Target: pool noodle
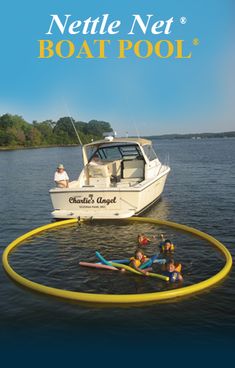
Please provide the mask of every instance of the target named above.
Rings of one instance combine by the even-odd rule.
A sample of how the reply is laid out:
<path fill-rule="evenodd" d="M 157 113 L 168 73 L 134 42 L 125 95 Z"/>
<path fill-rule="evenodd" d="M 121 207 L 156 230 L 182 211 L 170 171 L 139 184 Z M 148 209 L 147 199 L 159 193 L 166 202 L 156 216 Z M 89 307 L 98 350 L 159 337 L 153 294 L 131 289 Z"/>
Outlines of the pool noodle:
<path fill-rule="evenodd" d="M 111 262 L 107 261 L 97 250 L 96 253 L 95 253 L 98 259 L 104 264 L 109 266 L 113 266 L 111 264 Z"/>
<path fill-rule="evenodd" d="M 155 254 L 157 255 L 154 255 L 147 261 L 140 266 L 140 269 L 144 269 L 148 267 L 152 266 L 153 263 L 165 264 L 166 262 L 166 260 L 164 259 L 158 259 L 159 254 Z"/>
<path fill-rule="evenodd" d="M 117 268 L 122 268 L 127 270 L 133 273 L 144 276 L 154 277 L 159 278 L 165 281 L 169 281 L 169 277 L 162 275 L 154 273 L 148 272 L 148 274 L 146 275 L 140 272 L 129 266 L 121 264 L 110 262 L 112 266 L 116 267 Z"/>
<path fill-rule="evenodd" d="M 140 267 L 141 269 L 145 269 L 145 268 L 150 266 L 154 263 L 165 264 L 166 262 L 166 260 L 164 259 L 157 259 L 157 256 L 159 255 L 154 255 L 146 262 L 142 265 Z M 111 260 L 107 262 L 112 262 L 121 264 L 125 264 L 129 265 L 130 261 L 130 259 L 122 259 L 118 260 Z M 101 262 L 101 263 L 105 264 L 102 261 Z M 100 263 L 100 262 L 98 263 L 99 265 Z"/>
<path fill-rule="evenodd" d="M 112 266 L 110 266 L 102 264 L 93 263 L 85 262 L 79 262 L 79 265 L 87 267 L 95 268 L 100 269 L 118 270 L 118 269 Z"/>
<path fill-rule="evenodd" d="M 140 275 L 145 276 L 143 273 L 140 272 L 129 266 L 122 264 L 111 262 L 107 261 L 97 250 L 96 255 L 104 264 L 118 268 L 124 269 L 136 274 Z M 168 281 L 169 279 L 170 278 L 162 275 L 161 275 L 153 273 L 149 273 L 146 276 L 155 277 L 159 278 L 165 281 Z"/>
<path fill-rule="evenodd" d="M 130 263 L 130 259 L 123 259 L 119 260 L 112 260 L 108 261 L 111 262 L 123 264 L 129 264 Z"/>

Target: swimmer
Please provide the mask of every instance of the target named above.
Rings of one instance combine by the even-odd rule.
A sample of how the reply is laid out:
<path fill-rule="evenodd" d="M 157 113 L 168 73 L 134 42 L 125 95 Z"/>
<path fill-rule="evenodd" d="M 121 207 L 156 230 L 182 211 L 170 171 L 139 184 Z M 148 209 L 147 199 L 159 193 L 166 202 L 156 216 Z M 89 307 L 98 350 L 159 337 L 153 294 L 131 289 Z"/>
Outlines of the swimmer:
<path fill-rule="evenodd" d="M 172 244 L 171 240 L 167 239 L 163 242 L 165 243 L 160 243 L 159 248 L 160 246 L 160 252 L 163 253 L 173 253 L 175 248 L 173 242 Z"/>
<path fill-rule="evenodd" d="M 142 273 L 146 275 L 148 275 L 148 271 L 146 270 L 140 269 L 139 267 L 147 261 L 148 261 L 148 258 L 146 257 L 141 249 L 137 249 L 135 252 L 135 256 L 130 258 L 130 262 L 129 266 Z M 148 270 L 150 270 L 149 268 Z"/>
<path fill-rule="evenodd" d="M 173 259 L 168 260 L 168 261 L 166 265 L 166 272 L 165 270 L 164 275 L 169 277 L 169 282 L 172 282 L 183 281 L 183 278 L 180 272 L 178 271 Z M 179 264 L 180 265 L 180 269 L 181 269 L 181 265 Z"/>
<path fill-rule="evenodd" d="M 150 243 L 150 239 L 146 236 L 144 235 L 146 234 L 139 234 L 137 238 L 138 244 L 142 246 L 145 246 L 149 244 Z"/>
<path fill-rule="evenodd" d="M 174 263 L 175 267 L 175 271 L 180 272 L 182 271 L 182 264 L 177 262 L 175 262 L 173 258 L 169 258 L 165 263 L 165 264 L 162 265 L 162 271 L 166 271 L 167 269 L 167 264 L 170 260 L 171 261 Z"/>

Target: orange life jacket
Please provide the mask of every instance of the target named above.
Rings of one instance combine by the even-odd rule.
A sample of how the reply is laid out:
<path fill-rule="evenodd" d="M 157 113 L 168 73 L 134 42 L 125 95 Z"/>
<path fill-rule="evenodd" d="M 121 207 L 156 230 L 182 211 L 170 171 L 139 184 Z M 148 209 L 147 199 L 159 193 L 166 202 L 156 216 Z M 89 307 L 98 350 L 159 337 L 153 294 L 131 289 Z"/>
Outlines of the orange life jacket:
<path fill-rule="evenodd" d="M 134 261 L 135 262 L 135 266 L 138 267 L 136 268 L 141 267 L 139 266 L 145 262 L 147 257 L 144 255 L 143 255 L 141 259 L 141 260 L 134 258 L 136 257 L 131 257 L 130 259 L 130 263 Z"/>

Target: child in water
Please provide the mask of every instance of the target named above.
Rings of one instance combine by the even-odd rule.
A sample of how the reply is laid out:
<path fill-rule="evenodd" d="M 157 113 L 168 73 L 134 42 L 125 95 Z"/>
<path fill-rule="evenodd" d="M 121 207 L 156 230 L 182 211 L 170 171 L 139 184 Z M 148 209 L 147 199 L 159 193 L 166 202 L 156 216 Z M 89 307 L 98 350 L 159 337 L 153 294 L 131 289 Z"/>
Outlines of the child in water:
<path fill-rule="evenodd" d="M 140 269 L 140 266 L 146 262 L 147 260 L 148 262 L 148 258 L 146 257 L 141 249 L 137 249 L 135 252 L 135 256 L 130 258 L 130 262 L 129 266 L 142 273 L 146 275 L 148 275 L 148 271 L 146 270 Z M 149 268 L 148 269 L 149 271 Z"/>
<path fill-rule="evenodd" d="M 180 272 L 178 271 L 177 270 L 177 269 L 180 264 L 180 270 L 181 268 L 181 267 L 180 263 L 176 268 L 176 266 L 173 259 L 171 259 L 167 261 L 166 268 L 166 272 L 165 270 L 164 275 L 169 277 L 169 282 L 172 282 L 183 281 L 183 278 Z"/>
<path fill-rule="evenodd" d="M 174 251 L 174 244 L 170 241 L 172 240 L 166 239 L 165 241 L 160 243 L 159 248 L 160 246 L 160 252 L 163 253 L 173 253 Z"/>
<path fill-rule="evenodd" d="M 137 238 L 138 244 L 141 246 L 145 246 L 149 244 L 150 243 L 150 239 L 144 234 L 139 234 Z"/>

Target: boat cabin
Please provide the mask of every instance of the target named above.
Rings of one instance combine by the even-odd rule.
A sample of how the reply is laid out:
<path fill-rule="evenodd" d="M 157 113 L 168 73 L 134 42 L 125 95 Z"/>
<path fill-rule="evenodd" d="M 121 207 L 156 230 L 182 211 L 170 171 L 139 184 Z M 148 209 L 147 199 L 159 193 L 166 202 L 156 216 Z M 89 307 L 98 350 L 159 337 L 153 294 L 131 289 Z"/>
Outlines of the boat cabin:
<path fill-rule="evenodd" d="M 152 147 L 151 141 L 139 138 L 119 138 L 107 137 L 106 139 L 92 143 L 83 146 L 83 153 L 84 167 L 78 179 L 79 187 L 85 187 L 89 186 L 96 187 L 111 187 L 132 186 L 145 180 L 153 178 L 156 174 L 156 167 L 160 172 L 161 164 L 157 157 L 155 152 Z"/>

